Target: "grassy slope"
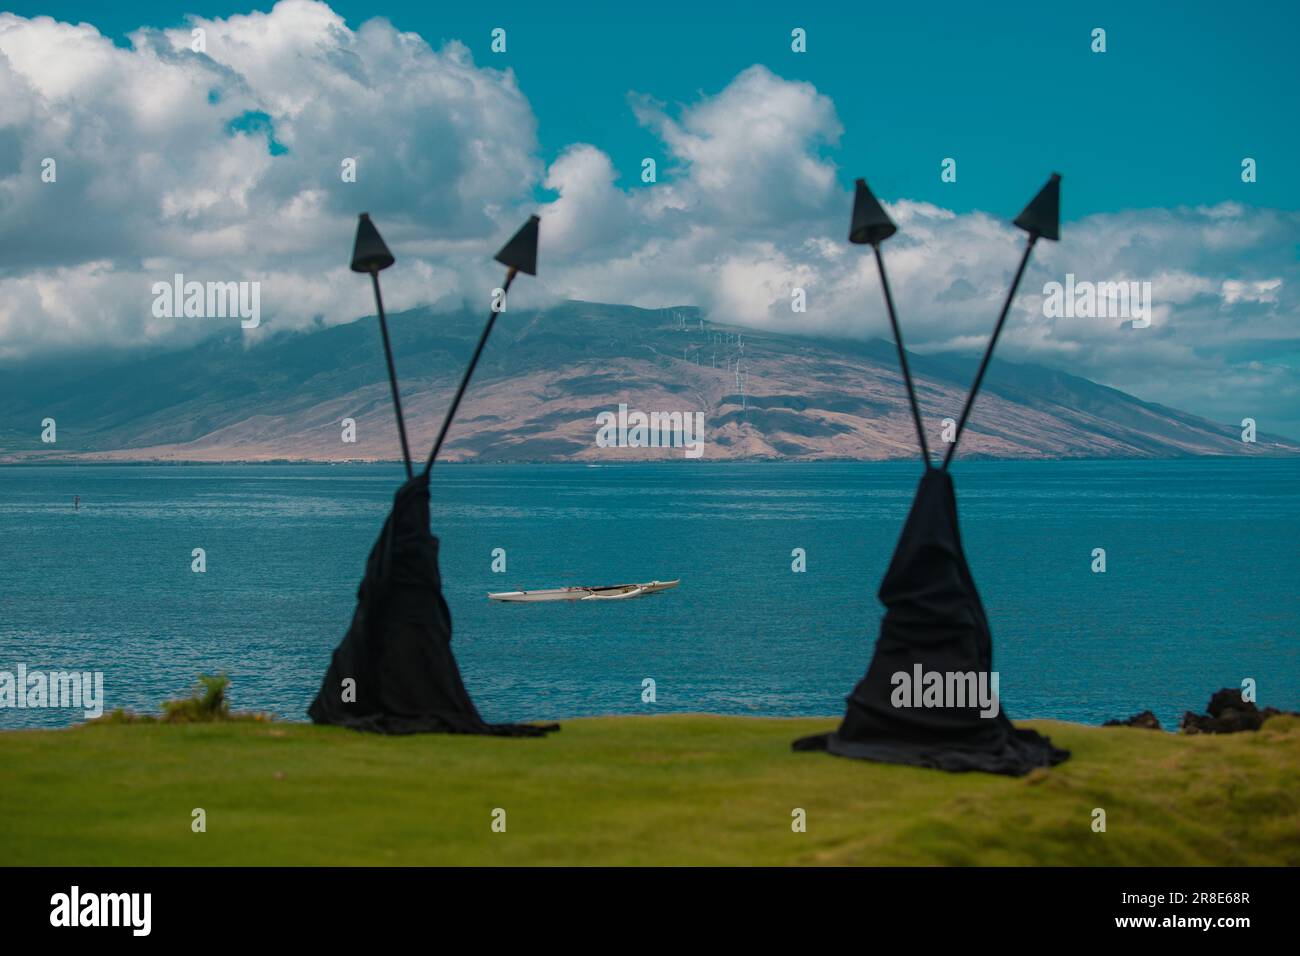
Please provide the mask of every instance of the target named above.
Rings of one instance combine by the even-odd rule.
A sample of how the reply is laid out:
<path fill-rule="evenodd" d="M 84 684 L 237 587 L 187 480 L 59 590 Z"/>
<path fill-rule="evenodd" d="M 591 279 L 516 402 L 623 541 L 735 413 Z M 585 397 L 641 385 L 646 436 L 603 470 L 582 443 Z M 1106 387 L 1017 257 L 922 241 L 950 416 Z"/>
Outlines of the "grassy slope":
<path fill-rule="evenodd" d="M 0 862 L 23 864 L 1300 864 L 1300 721 L 1278 717 L 1260 733 L 1221 737 L 1185 737 L 1126 728 L 1103 729 L 1051 722 L 1032 722 L 1075 755 L 1061 767 L 1020 779 L 950 774 L 790 752 L 791 738 L 831 726 L 832 721 L 670 716 L 572 720 L 548 740 L 523 740 L 430 736 L 383 738 L 302 724 L 124 725 L 0 733 Z M 490 813 L 497 806 L 508 810 L 508 833 L 491 833 Z M 789 824 L 794 806 L 807 810 L 808 833 L 794 834 Z M 193 807 L 207 809 L 207 833 L 190 832 Z M 1107 810 L 1108 833 L 1092 832 L 1092 808 Z"/>

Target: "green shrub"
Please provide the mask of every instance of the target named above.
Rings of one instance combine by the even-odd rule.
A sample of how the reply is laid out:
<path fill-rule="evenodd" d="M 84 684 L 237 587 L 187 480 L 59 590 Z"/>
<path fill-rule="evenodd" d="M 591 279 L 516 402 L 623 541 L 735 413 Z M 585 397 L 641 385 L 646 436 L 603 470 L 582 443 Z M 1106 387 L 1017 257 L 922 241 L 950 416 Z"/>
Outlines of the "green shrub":
<path fill-rule="evenodd" d="M 229 708 L 225 693 L 230 680 L 224 672 L 216 675 L 200 674 L 190 697 L 164 701 L 162 705 L 164 722 L 175 723 L 211 722 L 229 719 Z"/>
<path fill-rule="evenodd" d="M 225 672 L 215 675 L 201 674 L 189 697 L 162 701 L 162 715 L 139 714 L 119 708 L 105 714 L 91 723 L 121 724 L 126 723 L 198 723 L 232 721 L 270 721 L 272 715 L 254 712 L 230 712 L 226 693 L 230 681 Z"/>

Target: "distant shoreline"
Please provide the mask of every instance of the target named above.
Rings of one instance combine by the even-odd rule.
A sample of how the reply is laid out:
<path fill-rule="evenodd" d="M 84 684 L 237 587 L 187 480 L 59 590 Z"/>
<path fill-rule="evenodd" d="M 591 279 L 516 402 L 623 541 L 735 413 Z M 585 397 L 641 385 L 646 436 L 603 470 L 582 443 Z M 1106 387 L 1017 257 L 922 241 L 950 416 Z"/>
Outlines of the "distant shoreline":
<path fill-rule="evenodd" d="M 503 459 L 456 461 L 439 461 L 439 468 L 466 466 L 534 465 L 584 467 L 613 467 L 670 464 L 686 467 L 703 464 L 718 465 L 775 464 L 884 464 L 916 461 L 919 465 L 919 455 L 913 455 L 873 459 L 848 457 L 798 458 L 754 457 L 687 460 L 679 457 L 624 459 L 595 462 L 579 460 L 530 459 Z M 0 459 L 0 467 L 172 467 L 210 466 L 215 467 L 248 466 L 402 466 L 402 459 L 213 459 L 93 459 L 61 458 L 49 460 L 18 459 L 10 460 Z M 979 455 L 963 456 L 956 460 L 961 463 L 1083 463 L 1223 461 L 1300 461 L 1300 453 L 1280 451 L 1265 454 L 1247 455 L 1194 455 L 1137 457 L 1121 456 L 1097 458 L 1079 457 L 1041 457 L 1011 458 Z"/>

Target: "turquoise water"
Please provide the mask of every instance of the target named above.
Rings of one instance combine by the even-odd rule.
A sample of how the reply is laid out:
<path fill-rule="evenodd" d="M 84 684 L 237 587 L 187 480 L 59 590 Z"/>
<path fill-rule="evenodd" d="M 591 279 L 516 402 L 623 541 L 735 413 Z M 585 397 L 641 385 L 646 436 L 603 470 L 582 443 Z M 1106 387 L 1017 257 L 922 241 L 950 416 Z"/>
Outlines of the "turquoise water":
<path fill-rule="evenodd" d="M 443 540 L 443 568 L 464 678 L 484 715 L 495 720 L 679 711 L 764 715 L 836 715 L 869 661 L 880 613 L 875 594 L 920 474 L 916 463 L 679 464 L 439 466 L 433 481 L 433 526 Z M 234 705 L 300 720 L 347 625 L 366 555 L 401 476 L 400 468 L 376 465 L 330 466 L 65 466 L 0 468 L 0 670 L 102 670 L 108 707 L 147 709 L 186 691 L 199 671 L 228 671 Z M 1004 707 L 1013 718 L 1050 717 L 1093 722 L 1151 707 L 1168 727 L 1187 709 L 1202 709 L 1212 691 L 1254 677 L 1262 703 L 1293 708 L 1300 702 L 1300 461 L 972 462 L 954 466 L 965 543 L 991 621 Z M 532 605 L 489 604 L 486 591 L 678 577 L 680 589 L 640 600 Z M 81 718 L 77 711 L 0 709 L 0 727 L 67 724 Z M 1106 548 L 1107 573 L 1091 573 L 1092 549 Z M 793 548 L 807 550 L 807 572 L 791 573 Z M 207 572 L 191 572 L 192 549 L 206 549 Z M 507 573 L 491 571 L 494 548 L 506 549 Z M 657 703 L 640 700 L 645 677 L 656 680 Z"/>

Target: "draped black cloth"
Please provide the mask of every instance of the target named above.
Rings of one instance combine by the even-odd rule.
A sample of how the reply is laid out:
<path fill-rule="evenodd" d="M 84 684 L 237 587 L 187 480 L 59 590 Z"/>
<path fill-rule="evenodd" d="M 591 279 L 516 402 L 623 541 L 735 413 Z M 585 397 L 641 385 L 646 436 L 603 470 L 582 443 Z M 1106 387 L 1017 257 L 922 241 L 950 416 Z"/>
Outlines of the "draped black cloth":
<path fill-rule="evenodd" d="M 946 470 L 927 467 L 878 596 L 886 609 L 871 665 L 849 697 L 845 717 L 837 731 L 795 740 L 794 750 L 825 750 L 840 756 L 955 771 L 980 771 L 1019 776 L 1036 767 L 1056 765 L 1069 757 L 1069 752 L 1052 746 L 1049 739 L 1031 730 L 1014 728 L 998 704 L 996 716 L 982 716 L 979 702 L 967 700 L 967 706 L 896 706 L 912 697 L 899 691 L 894 674 L 915 676 L 918 663 L 923 673 L 992 675 L 992 644 L 990 628 L 961 545 L 952 477 Z"/>
<path fill-rule="evenodd" d="M 481 718 L 464 685 L 450 645 L 452 628 L 448 606 L 443 595 L 438 561 L 439 541 L 430 533 L 428 473 L 410 479 L 396 492 L 393 507 L 369 555 L 351 626 L 334 654 L 320 689 L 308 712 L 313 722 L 387 734 L 431 732 L 540 737 L 559 725 L 488 724 Z M 348 693 L 344 680 L 355 680 L 354 694 Z"/>

